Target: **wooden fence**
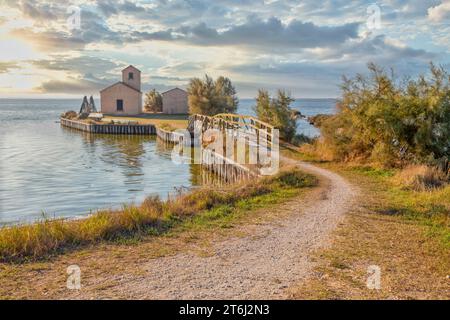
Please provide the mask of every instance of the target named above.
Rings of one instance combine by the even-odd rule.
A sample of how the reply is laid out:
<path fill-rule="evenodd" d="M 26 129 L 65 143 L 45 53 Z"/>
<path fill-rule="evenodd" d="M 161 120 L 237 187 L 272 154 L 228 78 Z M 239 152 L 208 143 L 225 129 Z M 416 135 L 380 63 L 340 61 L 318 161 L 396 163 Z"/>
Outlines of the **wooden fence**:
<path fill-rule="evenodd" d="M 168 131 L 158 127 L 156 127 L 156 135 L 161 139 L 166 142 L 183 144 L 185 143 L 185 137 L 183 133 L 172 131 Z M 186 141 L 187 143 L 191 144 L 190 138 L 189 141 Z"/>
<path fill-rule="evenodd" d="M 206 169 L 216 174 L 228 182 L 232 183 L 253 178 L 259 175 L 248 168 L 211 150 L 209 149 L 203 149 L 201 155 L 202 153 L 202 166 Z"/>

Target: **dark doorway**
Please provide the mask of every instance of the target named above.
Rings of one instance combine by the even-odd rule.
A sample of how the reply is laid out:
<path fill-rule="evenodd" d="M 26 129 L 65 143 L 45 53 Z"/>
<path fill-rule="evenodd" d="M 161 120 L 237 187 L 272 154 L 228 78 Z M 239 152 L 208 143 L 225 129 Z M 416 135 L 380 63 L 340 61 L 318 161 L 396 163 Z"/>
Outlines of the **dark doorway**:
<path fill-rule="evenodd" d="M 123 111 L 123 101 L 122 99 L 118 99 L 116 102 L 116 105 L 117 111 Z"/>

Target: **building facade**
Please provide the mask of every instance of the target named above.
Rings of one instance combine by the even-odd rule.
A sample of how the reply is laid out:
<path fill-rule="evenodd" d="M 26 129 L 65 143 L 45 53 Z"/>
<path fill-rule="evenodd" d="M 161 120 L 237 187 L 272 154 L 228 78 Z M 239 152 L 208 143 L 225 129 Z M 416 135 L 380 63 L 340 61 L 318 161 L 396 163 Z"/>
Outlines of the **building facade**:
<path fill-rule="evenodd" d="M 189 114 L 188 105 L 188 96 L 187 92 L 179 88 L 175 88 L 162 93 L 162 112 L 166 114 Z"/>
<path fill-rule="evenodd" d="M 105 114 L 132 115 L 137 115 L 143 113 L 141 85 L 141 71 L 131 65 L 122 70 L 122 81 L 114 84 L 100 91 L 101 105 L 101 112 Z"/>

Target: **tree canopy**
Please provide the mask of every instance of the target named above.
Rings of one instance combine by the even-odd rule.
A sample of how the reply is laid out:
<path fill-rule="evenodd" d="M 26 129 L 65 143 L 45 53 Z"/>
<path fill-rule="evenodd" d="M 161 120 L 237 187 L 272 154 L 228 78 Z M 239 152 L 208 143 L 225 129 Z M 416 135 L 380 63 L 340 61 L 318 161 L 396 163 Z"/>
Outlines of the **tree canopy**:
<path fill-rule="evenodd" d="M 292 97 L 283 90 L 277 90 L 277 97 L 271 98 L 267 90 L 259 89 L 254 109 L 258 118 L 259 119 L 272 125 L 280 131 L 280 138 L 287 141 L 291 141 L 295 137 L 296 133 L 298 113 L 290 107 L 291 103 L 295 101 Z"/>
<path fill-rule="evenodd" d="M 213 115 L 221 113 L 235 113 L 238 105 L 238 99 L 236 95 L 236 91 L 230 79 L 222 76 L 218 77 L 215 81 L 207 75 L 205 75 L 205 79 L 192 78 L 187 89 L 188 95 L 189 113 L 194 114 Z"/>
<path fill-rule="evenodd" d="M 162 104 L 162 98 L 161 94 L 154 89 L 151 90 L 145 94 L 145 100 L 144 107 L 145 111 L 152 112 L 162 112 L 163 105 Z"/>

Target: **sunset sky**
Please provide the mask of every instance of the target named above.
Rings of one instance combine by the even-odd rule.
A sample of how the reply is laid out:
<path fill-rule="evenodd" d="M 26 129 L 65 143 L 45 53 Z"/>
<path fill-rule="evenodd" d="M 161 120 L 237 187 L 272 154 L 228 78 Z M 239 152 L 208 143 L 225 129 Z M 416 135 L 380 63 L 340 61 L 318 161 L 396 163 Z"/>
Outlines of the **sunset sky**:
<path fill-rule="evenodd" d="M 160 91 L 176 86 L 185 87 L 190 77 L 202 77 L 206 72 L 212 76 L 225 75 L 232 79 L 241 98 L 254 97 L 258 88 L 274 89 L 286 88 L 296 97 L 335 97 L 339 95 L 339 83 L 343 74 L 351 76 L 358 72 L 364 72 L 367 62 L 372 61 L 386 67 L 393 66 L 399 76 L 412 76 L 426 71 L 430 60 L 449 68 L 450 56 L 450 1 L 411 1 L 393 0 L 375 2 L 381 12 L 379 28 L 372 28 L 367 23 L 373 17 L 373 1 L 261 0 L 159 0 L 137 1 L 32 1 L 0 0 L 0 97 L 22 97 L 26 98 L 73 97 L 90 94 L 98 95 L 98 90 L 119 80 L 120 70 L 131 63 L 142 71 L 144 90 L 155 87 Z M 75 21 L 77 9 L 80 10 L 80 26 L 69 23 Z"/>

